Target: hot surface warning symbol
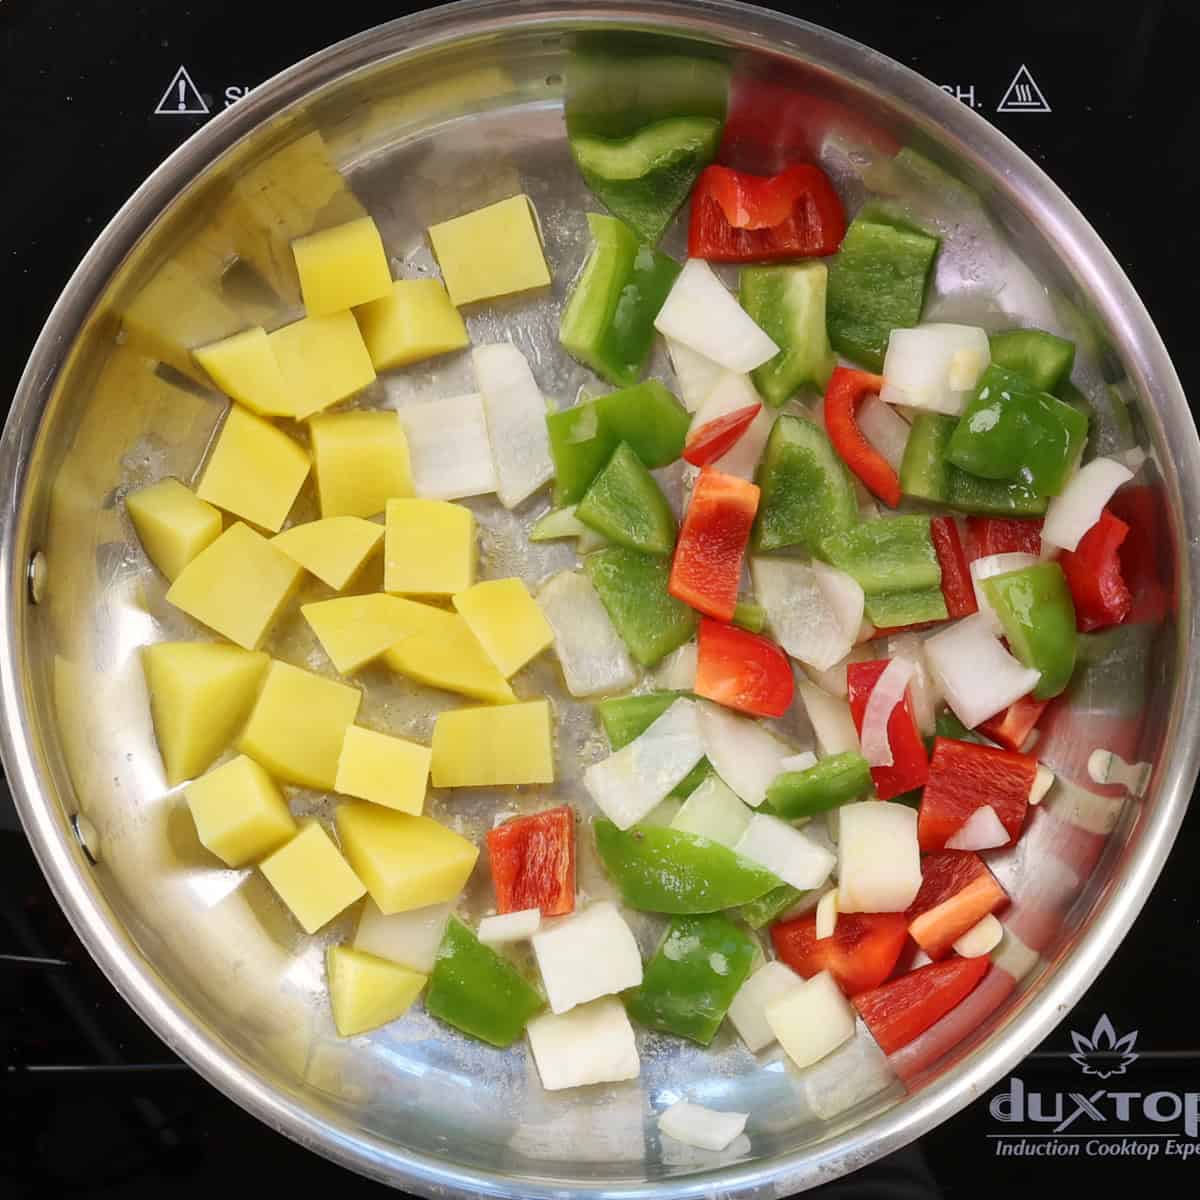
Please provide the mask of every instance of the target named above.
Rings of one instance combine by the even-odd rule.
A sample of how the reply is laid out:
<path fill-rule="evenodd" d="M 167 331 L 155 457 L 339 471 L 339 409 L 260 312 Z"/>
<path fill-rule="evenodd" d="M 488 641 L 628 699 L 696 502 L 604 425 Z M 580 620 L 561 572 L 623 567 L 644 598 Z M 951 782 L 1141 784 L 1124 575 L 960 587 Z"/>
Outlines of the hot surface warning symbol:
<path fill-rule="evenodd" d="M 1052 110 L 1045 97 L 1026 66 L 1022 63 L 997 107 L 997 111 L 1001 113 L 1033 112 L 1048 113 Z"/>
<path fill-rule="evenodd" d="M 210 110 L 195 85 L 185 67 L 181 65 L 175 74 L 154 111 L 155 115 L 208 115 Z"/>

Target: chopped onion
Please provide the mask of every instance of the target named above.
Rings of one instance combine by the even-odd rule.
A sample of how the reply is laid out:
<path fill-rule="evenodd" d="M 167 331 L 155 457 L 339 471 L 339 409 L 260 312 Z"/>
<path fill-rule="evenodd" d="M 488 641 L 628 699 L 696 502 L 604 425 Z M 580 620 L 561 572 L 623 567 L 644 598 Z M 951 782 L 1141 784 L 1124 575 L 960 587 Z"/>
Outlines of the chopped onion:
<path fill-rule="evenodd" d="M 869 661 L 875 659 L 875 649 L 872 645 L 861 644 L 853 647 L 848 655 L 828 670 L 820 671 L 806 664 L 802 664 L 805 673 L 814 684 L 831 695 L 843 698 L 848 697 L 848 687 L 846 669 L 851 662 Z"/>
<path fill-rule="evenodd" d="M 853 643 L 859 636 L 864 618 L 865 594 L 861 585 L 849 573 L 814 559 L 811 567 L 824 594 L 837 618 L 838 624 L 845 638 Z"/>
<path fill-rule="evenodd" d="M 909 693 L 915 718 L 920 732 L 925 735 L 932 735 L 936 728 L 936 710 L 941 697 L 928 669 L 925 659 L 922 639 L 916 634 L 911 632 L 889 636 L 887 643 L 888 657 L 905 657 L 914 665 L 914 672 L 909 684 Z"/>
<path fill-rule="evenodd" d="M 481 395 L 497 480 L 496 494 L 505 507 L 512 509 L 552 479 L 554 473 L 546 424 L 546 404 L 523 353 L 510 343 L 496 343 L 473 348 L 472 359 L 477 386 Z"/>
<path fill-rule="evenodd" d="M 913 328 L 892 330 L 883 366 L 884 385 L 879 397 L 887 403 L 957 416 L 961 415 L 974 388 L 990 361 L 989 341 L 985 331 L 979 327 L 942 323 L 933 323 Z"/>
<path fill-rule="evenodd" d="M 757 557 L 750 563 L 756 598 L 765 610 L 770 628 L 784 650 L 795 659 L 821 670 L 830 669 L 850 652 L 861 618 L 863 599 L 862 589 L 844 573 L 816 564 L 811 566 L 798 560 Z"/>
<path fill-rule="evenodd" d="M 681 399 L 688 411 L 695 412 L 707 397 L 726 370 L 703 354 L 668 336 L 665 341 Z"/>
<path fill-rule="evenodd" d="M 818 940 L 832 937 L 835 931 L 838 914 L 838 890 L 835 886 L 823 895 L 817 905 L 815 917 L 815 935 Z"/>
<path fill-rule="evenodd" d="M 634 1032 L 624 1005 L 615 996 L 606 996 L 562 1014 L 546 1013 L 532 1019 L 526 1029 L 531 1051 L 544 1089 L 548 1091 L 632 1079 L 638 1077 L 640 1066 Z"/>
<path fill-rule="evenodd" d="M 803 1069 L 812 1065 L 854 1037 L 856 1027 L 855 1012 L 830 973 L 823 971 L 775 999 L 765 1007 L 767 1021 L 784 1050 L 798 1068 Z"/>
<path fill-rule="evenodd" d="M 790 756 L 781 760 L 780 766 L 783 771 L 792 772 L 799 772 L 809 769 L 817 763 L 816 755 L 811 751 L 804 751 L 795 755 Z"/>
<path fill-rule="evenodd" d="M 690 258 L 683 267 L 654 322 L 656 329 L 665 336 L 685 345 L 731 371 L 746 373 L 773 358 L 780 349 L 764 331 L 755 323 L 721 282 L 707 262 Z"/>
<path fill-rule="evenodd" d="M 911 427 L 895 410 L 876 396 L 868 395 L 858 408 L 856 419 L 860 430 L 870 445 L 898 472 L 901 466 Z"/>
<path fill-rule="evenodd" d="M 497 481 L 482 399 L 478 392 L 404 407 L 397 411 L 408 442 L 414 488 L 417 495 L 424 498 L 450 500 L 495 492 Z"/>
<path fill-rule="evenodd" d="M 698 643 L 694 640 L 679 647 L 664 659 L 655 672 L 654 677 L 657 687 L 664 690 L 683 691 L 694 691 L 698 657 Z"/>
<path fill-rule="evenodd" d="M 738 991 L 728 1009 L 728 1017 L 749 1050 L 756 1054 L 775 1041 L 775 1035 L 766 1020 L 765 1009 L 772 1001 L 801 984 L 803 979 L 782 963 L 770 960 L 749 976 Z"/>
<path fill-rule="evenodd" d="M 722 473 L 749 480 L 753 479 L 777 414 L 767 406 L 762 405 L 750 425 L 730 450 L 713 464 L 713 468 Z"/>
<path fill-rule="evenodd" d="M 529 537 L 531 541 L 536 542 L 572 537 L 579 537 L 588 532 L 588 528 L 576 516 L 576 504 L 550 510 L 536 521 L 530 530 Z"/>
<path fill-rule="evenodd" d="M 946 841 L 946 849 L 972 851 L 992 849 L 1006 845 L 1012 840 L 1010 835 L 993 808 L 989 805 L 984 805 L 974 810 L 957 832 Z"/>
<path fill-rule="evenodd" d="M 355 935 L 354 948 L 397 963 L 424 975 L 432 971 L 448 919 L 455 906 L 454 902 L 441 903 L 390 915 L 383 914 L 372 899 L 368 898 L 362 910 Z"/>
<path fill-rule="evenodd" d="M 1040 672 L 1025 667 L 1007 651 L 990 627 L 986 616 L 975 614 L 928 638 L 923 646 L 931 674 L 951 708 L 967 728 L 973 728 L 1032 691 L 1040 679 Z"/>
<path fill-rule="evenodd" d="M 820 750 L 827 756 L 849 751 L 860 751 L 860 741 L 847 701 L 830 695 L 811 683 L 798 682 L 796 687 L 804 706 Z"/>
<path fill-rule="evenodd" d="M 705 754 L 720 777 L 742 801 L 754 808 L 760 806 L 765 798 L 767 789 L 780 772 L 780 762 L 789 755 L 789 750 L 765 728 L 753 720 L 735 715 L 715 704 L 701 703 L 699 723 Z"/>
<path fill-rule="evenodd" d="M 509 944 L 527 940 L 537 933 L 541 924 L 541 912 L 537 907 L 483 918 L 478 925 L 477 936 L 480 942 L 489 945 Z"/>
<path fill-rule="evenodd" d="M 1072 551 L 1076 550 L 1081 539 L 1098 520 L 1105 505 L 1117 489 L 1132 477 L 1132 472 L 1125 466 L 1111 458 L 1095 458 L 1082 468 L 1067 484 L 1061 494 L 1051 499 L 1041 533 L 1043 545 L 1048 544 Z"/>
<path fill-rule="evenodd" d="M 981 585 L 984 579 L 1037 565 L 1039 561 L 1038 557 L 1024 552 L 1008 552 L 981 557 L 970 564 L 970 572 L 979 613 L 986 619 L 989 627 L 998 634 L 1003 628 Z"/>
<path fill-rule="evenodd" d="M 1055 782 L 1055 774 L 1039 762 L 1035 777 L 1030 792 L 1028 803 L 1032 806 L 1039 805 Z"/>
<path fill-rule="evenodd" d="M 670 824 L 674 828 L 700 836 L 732 848 L 744 833 L 751 819 L 752 812 L 717 775 L 710 775 L 688 797 Z"/>
<path fill-rule="evenodd" d="M 855 913 L 903 912 L 910 906 L 921 886 L 920 854 L 917 835 L 917 812 L 905 805 L 870 800 L 843 805 L 838 811 L 838 907 L 841 912 Z"/>
<path fill-rule="evenodd" d="M 551 578 L 538 593 L 537 601 L 555 634 L 555 646 L 568 691 L 574 696 L 582 697 L 628 689 L 636 682 L 637 673 L 626 648 L 590 581 L 581 572 L 565 571 Z"/>
<path fill-rule="evenodd" d="M 733 848 L 736 853 L 764 867 L 786 882 L 802 891 L 820 887 L 829 879 L 837 860 L 831 852 L 788 823 L 776 817 L 761 812 L 754 814 L 745 831 Z"/>
<path fill-rule="evenodd" d="M 896 1075 L 887 1058 L 860 1018 L 856 1023 L 855 1035 L 822 1061 L 805 1071 L 803 1076 L 804 1096 L 813 1113 L 823 1120 L 830 1120 L 895 1083 Z"/>
<path fill-rule="evenodd" d="M 725 1112 L 717 1111 L 679 1099 L 658 1117 L 659 1131 L 689 1146 L 712 1151 L 723 1151 L 742 1134 L 748 1119 L 749 1113 Z"/>
<path fill-rule="evenodd" d="M 724 371 L 694 415 L 688 433 L 689 439 L 704 425 L 745 408 L 762 404 L 762 400 L 748 375 Z"/>
<path fill-rule="evenodd" d="M 1000 922 L 994 915 L 989 913 L 974 926 L 956 940 L 953 945 L 955 952 L 965 958 L 981 957 L 990 953 L 1003 939 L 1004 929 Z"/>
<path fill-rule="evenodd" d="M 887 726 L 894 708 L 902 701 L 906 689 L 915 669 L 911 662 L 901 656 L 890 660 L 871 691 L 863 719 L 861 735 L 862 751 L 870 766 L 892 766 L 894 761 Z"/>

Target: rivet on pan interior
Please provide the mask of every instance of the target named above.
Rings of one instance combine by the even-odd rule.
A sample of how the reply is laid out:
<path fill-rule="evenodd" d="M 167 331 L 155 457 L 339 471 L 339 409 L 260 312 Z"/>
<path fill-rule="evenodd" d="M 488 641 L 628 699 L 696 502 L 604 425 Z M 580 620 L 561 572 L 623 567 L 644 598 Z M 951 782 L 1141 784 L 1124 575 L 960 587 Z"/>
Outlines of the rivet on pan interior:
<path fill-rule="evenodd" d="M 47 559 L 44 552 L 39 550 L 30 557 L 27 573 L 29 594 L 31 600 L 35 605 L 40 604 L 44 597 L 48 575 Z"/>
<path fill-rule="evenodd" d="M 83 814 L 77 813 L 72 816 L 70 820 L 71 826 L 81 846 L 92 865 L 96 865 L 100 861 L 101 853 L 100 838 L 97 830 L 93 823 Z"/>

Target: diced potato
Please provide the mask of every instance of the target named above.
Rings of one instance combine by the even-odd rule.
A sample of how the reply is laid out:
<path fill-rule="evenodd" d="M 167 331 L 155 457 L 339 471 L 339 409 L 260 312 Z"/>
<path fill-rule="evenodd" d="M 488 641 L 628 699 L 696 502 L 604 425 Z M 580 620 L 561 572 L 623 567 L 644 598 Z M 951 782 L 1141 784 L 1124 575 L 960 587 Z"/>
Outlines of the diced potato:
<path fill-rule="evenodd" d="M 359 690 L 276 660 L 271 661 L 263 686 L 238 743 L 238 749 L 254 758 L 281 780 L 302 786 L 328 790 L 334 788 L 338 761 L 347 728 L 354 722 L 362 696 Z"/>
<path fill-rule="evenodd" d="M 293 416 L 295 409 L 293 399 L 289 394 L 280 367 L 265 330 L 260 326 L 241 331 L 231 336 L 194 350 L 193 355 L 221 391 L 257 414 L 263 416 Z"/>
<path fill-rule="evenodd" d="M 274 425 L 233 404 L 210 455 L 197 491 L 198 497 L 275 533 L 281 528 L 311 468 L 309 456 L 299 444 Z"/>
<path fill-rule="evenodd" d="M 222 530 L 222 519 L 219 510 L 198 497 L 175 478 L 166 478 L 126 496 L 125 506 L 148 557 L 167 579 L 173 581 L 184 567 L 219 536 Z"/>
<path fill-rule="evenodd" d="M 853 1037 L 855 1032 L 855 1013 L 829 971 L 823 971 L 766 1004 L 765 1013 L 767 1023 L 789 1057 L 801 1069 L 813 1064 Z"/>
<path fill-rule="evenodd" d="M 602 996 L 615 994 L 641 984 L 643 976 L 642 959 L 633 933 L 615 905 L 609 901 L 598 901 L 573 916 L 556 922 L 533 936 L 532 943 L 551 1010 L 557 1014 Z"/>
<path fill-rule="evenodd" d="M 334 590 L 340 591 L 350 584 L 381 544 L 384 532 L 381 525 L 353 516 L 327 518 L 295 526 L 277 535 L 271 542 L 294 561 Z"/>
<path fill-rule="evenodd" d="M 464 321 L 450 301 L 444 285 L 437 279 L 395 280 L 388 295 L 357 308 L 355 315 L 376 371 L 392 369 L 467 347 L 469 340 Z"/>
<path fill-rule="evenodd" d="M 480 582 L 453 597 L 455 607 L 502 675 L 508 678 L 554 642 L 554 632 L 540 608 L 520 579 L 512 578 Z"/>
<path fill-rule="evenodd" d="M 471 510 L 461 505 L 436 500 L 414 499 L 389 499 L 386 508 L 384 587 L 387 592 L 404 595 L 451 595 L 470 587 L 475 576 L 476 544 L 475 518 Z"/>
<path fill-rule="evenodd" d="M 336 812 L 336 824 L 344 852 L 384 915 L 421 908 L 457 897 L 470 875 L 479 854 L 476 845 L 430 818 L 392 811 L 369 803 L 343 803 Z"/>
<path fill-rule="evenodd" d="M 432 741 L 432 780 L 435 787 L 498 786 L 554 782 L 554 770 L 551 712 L 546 699 L 490 708 L 472 708 L 442 711 L 436 719 Z"/>
<path fill-rule="evenodd" d="M 166 600 L 245 649 L 255 649 L 298 585 L 302 572 L 295 563 L 249 526 L 239 522 L 228 529 L 183 569 L 166 594 Z"/>
<path fill-rule="evenodd" d="M 346 731 L 335 782 L 335 790 L 342 794 L 373 802 L 403 812 L 419 815 L 423 809 L 431 759 L 430 748 L 415 743 L 351 725 Z"/>
<path fill-rule="evenodd" d="M 451 301 L 455 306 L 548 285 L 550 280 L 531 200 L 521 194 L 430 227 L 429 234 Z"/>
<path fill-rule="evenodd" d="M 273 331 L 269 336 L 298 420 L 303 420 L 358 392 L 374 381 L 375 372 L 352 313 L 347 311 L 325 316 L 309 316 Z"/>
<path fill-rule="evenodd" d="M 560 1015 L 549 1012 L 533 1018 L 525 1028 L 543 1088 L 547 1091 L 633 1079 L 640 1074 L 640 1063 L 632 1026 L 622 1003 L 616 997 L 604 997 Z"/>
<path fill-rule="evenodd" d="M 373 900 L 368 899 L 363 907 L 354 941 L 355 948 L 400 964 L 412 970 L 426 974 L 431 973 L 454 901 L 444 902 L 390 915 L 383 914 Z"/>
<path fill-rule="evenodd" d="M 387 257 L 379 231 L 373 219 L 368 216 L 295 239 L 292 244 L 306 314 L 311 317 L 328 316 L 386 296 L 391 288 L 391 275 Z"/>
<path fill-rule="evenodd" d="M 351 1037 L 395 1020 L 407 1011 L 427 981 L 427 976 L 354 948 L 343 946 L 330 946 L 325 954 L 332 1013 L 339 1036 Z"/>
<path fill-rule="evenodd" d="M 802 983 L 802 978 L 781 962 L 772 961 L 764 964 L 747 978 L 735 996 L 728 1010 L 728 1017 L 749 1050 L 756 1054 L 775 1041 L 776 1036 L 767 1020 L 766 1013 L 767 1006 Z"/>
<path fill-rule="evenodd" d="M 404 429 L 397 415 L 392 412 L 361 411 L 332 414 L 313 418 L 309 423 L 318 495 L 322 516 L 326 518 L 341 516 L 371 517 L 383 512 L 389 499 L 413 496 L 414 491 L 408 444 Z"/>
<path fill-rule="evenodd" d="M 351 674 L 382 655 L 392 646 L 423 628 L 424 612 L 413 612 L 412 604 L 379 592 L 367 595 L 342 597 L 305 605 L 300 610 L 336 669 L 342 674 Z"/>
<path fill-rule="evenodd" d="M 259 864 L 260 870 L 306 932 L 312 934 L 365 894 L 366 888 L 318 822 L 308 820 L 294 838 Z"/>
<path fill-rule="evenodd" d="M 258 860 L 280 847 L 296 833 L 296 825 L 278 788 L 264 769 L 244 754 L 234 759 L 192 783 L 186 790 L 186 797 L 201 843 L 230 867 L 236 868 Z"/>
<path fill-rule="evenodd" d="M 226 748 L 252 708 L 269 660 L 268 655 L 218 643 L 157 643 L 143 648 L 142 663 L 149 693 L 155 732 L 169 787 L 200 774 Z"/>

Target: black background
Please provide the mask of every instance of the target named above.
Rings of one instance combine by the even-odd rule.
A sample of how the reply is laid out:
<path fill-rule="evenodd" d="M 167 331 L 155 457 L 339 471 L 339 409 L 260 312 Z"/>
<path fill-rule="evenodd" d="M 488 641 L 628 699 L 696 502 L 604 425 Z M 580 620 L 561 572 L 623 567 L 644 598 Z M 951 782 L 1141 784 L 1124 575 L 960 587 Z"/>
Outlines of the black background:
<path fill-rule="evenodd" d="M 1031 154 L 1072 197 L 1128 272 L 1158 325 L 1187 390 L 1200 386 L 1200 344 L 1195 335 L 1200 239 L 1200 94 L 1194 82 L 1200 8 L 1193 0 L 1108 6 L 1093 3 L 908 4 L 894 0 L 772 6 L 829 26 L 898 58 L 941 85 L 974 90 L 975 108 Z M 184 63 L 214 112 L 225 106 L 226 88 L 247 88 L 332 42 L 419 6 L 358 0 L 318 6 L 233 2 L 0 0 L 0 295 L 0 396 L 8 402 L 40 325 L 80 257 L 136 184 L 206 118 L 152 114 L 177 68 Z M 385 1194 L 268 1132 L 176 1062 L 99 977 L 63 922 L 15 825 L 8 797 L 0 794 L 0 955 L 47 954 L 69 965 L 45 970 L 0 964 L 0 1196 L 25 1197 L 202 1195 L 252 1176 L 347 1195 Z M 1144 1057 L 1118 1087 L 1200 1091 L 1200 1047 L 1194 998 L 1200 985 L 1200 903 L 1194 883 L 1200 836 L 1194 814 L 1135 928 L 1068 1020 L 1018 1072 L 1031 1088 L 1095 1091 L 1068 1059 L 1068 1027 L 1088 1032 L 1105 1012 L 1121 1034 L 1137 1028 Z M 989 1135 L 999 1131 L 983 1098 L 921 1141 L 920 1152 L 836 1189 L 842 1196 L 1000 1195 L 1022 1186 L 1040 1194 L 1068 1186 L 1190 1184 L 1200 1163 L 995 1159 Z M 997 103 L 1021 63 L 1027 64 L 1051 107 L 1050 113 L 997 114 Z"/>

